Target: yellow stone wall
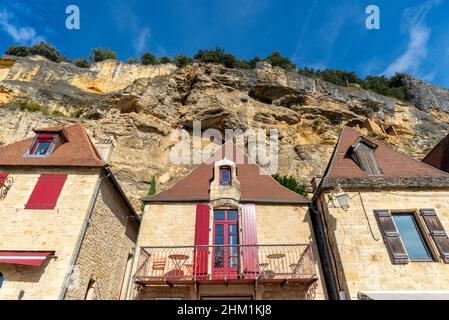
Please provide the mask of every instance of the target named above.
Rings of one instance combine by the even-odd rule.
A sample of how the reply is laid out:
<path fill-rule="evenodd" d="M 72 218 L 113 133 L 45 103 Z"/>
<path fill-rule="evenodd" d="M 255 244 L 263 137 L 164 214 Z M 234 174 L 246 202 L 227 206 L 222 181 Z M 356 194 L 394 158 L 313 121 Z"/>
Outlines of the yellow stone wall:
<path fill-rule="evenodd" d="M 309 215 L 307 207 L 302 207 L 286 205 L 274 205 L 256 204 L 256 225 L 259 244 L 303 244 L 312 242 L 314 257 L 319 280 L 315 298 L 320 299 L 325 299 L 325 291 L 322 279 L 323 279 Z M 167 204 L 146 205 L 138 238 L 137 253 L 141 246 L 183 246 L 194 245 L 196 209 L 196 204 L 189 203 L 179 204 Z M 289 286 L 287 290 L 267 288 L 267 292 L 261 284 L 257 289 L 256 298 L 264 298 L 263 293 L 268 292 L 265 296 L 272 299 L 289 297 L 293 299 L 302 299 L 308 289 L 303 286 Z M 144 299 L 166 296 L 168 288 L 150 288 L 145 291 Z M 216 286 L 209 288 L 207 292 L 202 292 L 205 286 L 200 286 L 199 294 L 214 295 L 233 294 L 224 292 L 224 287 Z M 188 290 L 183 292 L 185 298 L 196 298 L 197 294 L 193 294 Z M 242 286 L 232 285 L 227 290 L 242 290 Z M 253 295 L 254 291 L 243 291 L 243 295 Z M 135 272 L 137 262 L 137 258 L 133 267 Z M 133 293 L 129 292 L 131 298 Z"/>
<path fill-rule="evenodd" d="M 67 271 L 82 225 L 87 214 L 88 207 L 100 172 L 100 169 L 54 169 L 32 168 L 4 168 L 15 181 L 6 198 L 0 201 L 0 250 L 54 251 L 57 257 L 49 260 L 44 267 L 17 266 L 6 264 L 0 264 L 0 270 L 6 279 L 0 291 L 0 300 L 7 299 L 17 299 L 20 291 L 24 291 L 23 299 L 57 299 L 62 288 L 63 280 Z M 54 173 L 69 174 L 54 210 L 25 210 L 24 207 L 41 173 Z"/>
<path fill-rule="evenodd" d="M 363 191 L 359 193 L 346 190 L 351 200 L 349 209 L 333 208 L 330 204 L 327 193 L 321 196 L 319 203 L 323 206 L 332 248 L 337 261 L 339 272 L 338 274 L 342 288 L 350 298 L 357 299 L 359 291 L 398 291 L 403 290 L 416 291 L 447 290 L 449 286 L 449 264 L 445 264 L 440 261 L 432 262 L 411 262 L 405 265 L 393 265 L 385 245 L 373 210 L 377 209 L 402 210 L 412 211 L 424 208 L 434 208 L 446 231 L 449 231 L 449 191 L 436 189 L 425 191 L 402 190 L 404 191 L 382 189 L 378 191 Z M 366 210 L 365 216 L 363 204 Z"/>
<path fill-rule="evenodd" d="M 128 282 L 126 281 L 131 270 L 126 268 L 128 260 L 132 258 L 133 249 L 136 242 L 138 227 L 138 223 L 129 208 L 119 194 L 115 187 L 109 179 L 103 179 L 95 205 L 93 214 L 76 264 L 77 268 L 73 279 L 73 283 L 66 295 L 66 299 L 84 300 L 90 280 L 95 281 L 93 288 L 94 292 L 92 299 L 103 300 L 119 299 L 122 292 L 126 291 Z"/>

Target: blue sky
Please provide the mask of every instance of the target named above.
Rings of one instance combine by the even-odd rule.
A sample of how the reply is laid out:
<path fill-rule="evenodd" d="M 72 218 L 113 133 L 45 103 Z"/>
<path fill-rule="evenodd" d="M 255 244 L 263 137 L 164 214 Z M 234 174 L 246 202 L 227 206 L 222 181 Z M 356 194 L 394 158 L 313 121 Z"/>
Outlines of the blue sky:
<path fill-rule="evenodd" d="M 0 0 L 0 51 L 3 52 L 10 44 L 29 44 L 43 39 L 54 45 L 70 59 L 89 55 L 91 47 L 106 47 L 116 51 L 119 59 L 125 60 L 130 57 L 138 57 L 145 50 L 161 55 L 166 54 L 170 56 L 182 53 L 193 55 L 199 49 L 220 47 L 240 58 L 249 59 L 256 55 L 263 57 L 276 50 L 293 60 L 297 65 L 319 68 L 335 68 L 355 71 L 361 76 L 393 73 L 397 71 L 409 72 L 418 77 L 439 85 L 449 88 L 449 0 L 381 1 L 275 0 L 202 0 L 128 1 L 42 0 L 24 1 Z M 65 8 L 71 4 L 78 5 L 81 13 L 81 30 L 69 30 L 65 28 Z M 380 8 L 380 30 L 368 30 L 365 26 L 365 8 L 372 3 Z"/>

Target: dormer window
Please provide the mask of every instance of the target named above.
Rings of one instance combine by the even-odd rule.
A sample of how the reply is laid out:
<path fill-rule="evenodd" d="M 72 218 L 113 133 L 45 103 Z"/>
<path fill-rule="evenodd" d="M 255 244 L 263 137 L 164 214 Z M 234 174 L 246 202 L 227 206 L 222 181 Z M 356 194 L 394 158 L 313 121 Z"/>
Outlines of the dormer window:
<path fill-rule="evenodd" d="M 35 139 L 33 144 L 30 149 L 28 156 L 43 157 L 47 156 L 49 155 L 51 150 L 50 150 L 55 137 L 55 135 L 51 134 L 39 134 L 36 139 Z"/>
<path fill-rule="evenodd" d="M 369 175 L 382 175 L 382 172 L 378 164 L 374 153 L 377 147 L 378 146 L 365 139 L 360 139 L 356 144 L 352 146 L 351 158 L 355 161 L 358 166 Z"/>
<path fill-rule="evenodd" d="M 223 166 L 219 168 L 219 182 L 220 186 L 230 186 L 231 184 L 231 168 L 227 166 Z"/>

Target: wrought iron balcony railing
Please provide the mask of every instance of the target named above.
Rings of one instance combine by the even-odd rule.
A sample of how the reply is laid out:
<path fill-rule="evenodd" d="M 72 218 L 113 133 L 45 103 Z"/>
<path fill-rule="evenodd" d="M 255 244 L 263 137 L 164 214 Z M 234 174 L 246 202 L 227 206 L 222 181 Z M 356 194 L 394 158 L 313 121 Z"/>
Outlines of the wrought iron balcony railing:
<path fill-rule="evenodd" d="M 135 283 L 141 286 L 162 285 L 182 285 L 198 283 L 207 284 L 252 283 L 256 282 L 265 283 L 292 283 L 311 284 L 317 280 L 314 260 L 310 244 L 300 244 L 296 245 L 241 245 L 219 246 L 191 246 L 169 247 L 141 247 L 137 270 L 134 276 Z"/>

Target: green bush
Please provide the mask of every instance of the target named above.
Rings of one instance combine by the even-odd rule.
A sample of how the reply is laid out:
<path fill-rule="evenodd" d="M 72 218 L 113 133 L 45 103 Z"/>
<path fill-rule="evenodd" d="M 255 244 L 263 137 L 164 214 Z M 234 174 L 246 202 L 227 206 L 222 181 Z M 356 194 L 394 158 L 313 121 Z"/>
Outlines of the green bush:
<path fill-rule="evenodd" d="M 231 54 L 227 53 L 222 49 L 217 47 L 217 48 L 209 50 L 200 50 L 195 54 L 194 59 L 200 62 L 207 63 L 221 64 L 228 68 L 237 68 L 238 60 Z"/>
<path fill-rule="evenodd" d="M 281 176 L 277 174 L 271 176 L 280 184 L 290 190 L 303 196 L 307 196 L 305 185 L 300 183 L 292 176 Z"/>
<path fill-rule="evenodd" d="M 93 49 L 92 50 L 92 54 L 91 58 L 92 62 L 99 62 L 104 61 L 109 59 L 116 60 L 116 53 L 113 51 L 109 49 L 105 48 L 95 48 Z"/>
<path fill-rule="evenodd" d="M 82 59 L 77 59 L 72 62 L 74 65 L 80 68 L 90 68 L 90 64 L 88 60 L 85 58 L 80 58 Z"/>
<path fill-rule="evenodd" d="M 181 68 L 193 62 L 193 59 L 185 55 L 183 55 L 181 54 L 174 57 L 174 63 L 175 63 L 177 67 Z"/>
<path fill-rule="evenodd" d="M 36 44 L 30 47 L 30 54 L 33 55 L 39 55 L 47 58 L 48 60 L 56 62 L 67 61 L 67 59 L 60 54 L 58 50 L 56 50 L 56 48 L 49 44 L 45 42 L 42 41 L 38 44 Z"/>
<path fill-rule="evenodd" d="M 267 60 L 273 67 L 277 67 L 276 66 L 288 71 L 292 70 L 296 70 L 297 66 L 291 61 L 287 58 L 283 57 L 280 52 L 276 51 L 272 53 L 264 60 Z"/>
<path fill-rule="evenodd" d="M 156 194 L 156 181 L 154 176 L 153 175 L 152 180 L 150 186 L 150 188 L 148 192 L 148 196 L 151 196 Z"/>
<path fill-rule="evenodd" d="M 160 58 L 160 62 L 161 64 L 165 64 L 172 63 L 172 62 L 171 58 L 165 55 Z"/>
<path fill-rule="evenodd" d="M 128 58 L 127 63 L 130 64 L 137 64 L 139 63 L 139 59 L 138 58 L 130 57 L 132 58 Z"/>
<path fill-rule="evenodd" d="M 23 101 L 18 104 L 20 109 L 23 110 L 27 110 L 32 112 L 41 111 L 42 109 L 42 108 L 39 104 L 35 103 L 31 103 L 24 101 Z"/>
<path fill-rule="evenodd" d="M 9 47 L 5 52 L 6 55 L 9 55 L 21 57 L 25 57 L 30 55 L 30 48 L 26 46 L 19 46 L 13 45 Z"/>
<path fill-rule="evenodd" d="M 159 60 L 156 56 L 149 52 L 144 52 L 141 57 L 140 60 L 142 65 L 155 65 L 160 64 Z"/>
<path fill-rule="evenodd" d="M 85 110 L 83 109 L 79 109 L 75 110 L 72 114 L 72 117 L 76 118 L 80 118 L 83 113 L 85 113 Z"/>

